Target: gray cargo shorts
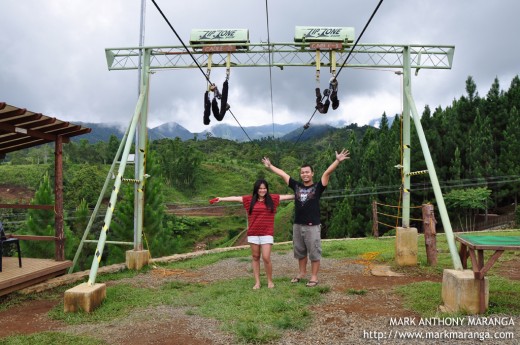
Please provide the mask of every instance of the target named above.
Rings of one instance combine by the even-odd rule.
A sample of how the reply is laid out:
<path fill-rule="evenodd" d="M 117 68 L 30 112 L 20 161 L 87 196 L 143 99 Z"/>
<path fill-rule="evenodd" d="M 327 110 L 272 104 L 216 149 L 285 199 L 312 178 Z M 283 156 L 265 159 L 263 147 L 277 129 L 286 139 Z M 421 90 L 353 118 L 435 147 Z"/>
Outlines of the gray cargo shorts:
<path fill-rule="evenodd" d="M 317 261 L 321 260 L 322 249 L 321 246 L 321 225 L 309 225 L 293 224 L 293 245 L 294 257 L 297 259 L 302 259 L 308 256 L 311 261 Z"/>

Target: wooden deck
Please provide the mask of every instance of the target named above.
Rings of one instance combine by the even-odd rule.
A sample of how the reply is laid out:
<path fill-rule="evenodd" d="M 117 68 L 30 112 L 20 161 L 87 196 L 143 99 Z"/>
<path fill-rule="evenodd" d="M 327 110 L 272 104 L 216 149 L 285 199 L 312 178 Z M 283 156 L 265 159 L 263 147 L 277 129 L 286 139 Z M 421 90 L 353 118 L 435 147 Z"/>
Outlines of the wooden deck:
<path fill-rule="evenodd" d="M 22 257 L 22 268 L 18 266 L 18 257 L 3 257 L 3 263 L 2 272 L 0 272 L 0 296 L 34 285 L 52 278 L 66 273 L 68 268 L 72 266 L 72 261 L 62 261 L 58 262 L 51 259 L 39 259 Z"/>

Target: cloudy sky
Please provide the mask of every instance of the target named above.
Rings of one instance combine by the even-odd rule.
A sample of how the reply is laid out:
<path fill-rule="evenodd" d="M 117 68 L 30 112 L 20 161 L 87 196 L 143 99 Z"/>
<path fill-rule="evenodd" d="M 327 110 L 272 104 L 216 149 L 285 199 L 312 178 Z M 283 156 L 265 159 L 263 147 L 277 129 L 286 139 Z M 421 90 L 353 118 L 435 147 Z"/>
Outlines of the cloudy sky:
<path fill-rule="evenodd" d="M 0 0 L 0 101 L 67 121 L 129 124 L 137 99 L 137 71 L 108 71 L 104 48 L 133 47 L 139 45 L 141 0 Z M 359 43 L 455 45 L 455 52 L 452 70 L 421 70 L 412 81 L 414 98 L 420 113 L 425 105 L 445 107 L 465 93 L 465 81 L 470 75 L 475 79 L 480 96 L 485 96 L 496 76 L 503 89 L 507 89 L 513 77 L 520 73 L 520 45 L 516 36 L 520 31 L 520 0 L 385 0 Z M 272 69 L 272 102 L 268 68 L 237 68 L 231 70 L 229 105 L 242 126 L 308 121 L 314 110 L 315 70 L 309 67 L 293 67 L 282 70 Z M 193 28 L 248 28 L 251 43 L 267 42 L 266 0 L 197 0 L 185 1 L 155 0 L 187 45 Z M 317 114 L 312 123 L 356 123 L 362 125 L 386 112 L 389 116 L 401 112 L 401 78 L 390 71 L 345 69 L 339 76 L 340 108 L 325 115 Z M 291 1 L 283 0 L 268 0 L 269 18 L 269 36 L 271 42 L 293 42 L 295 26 L 317 26 L 354 27 L 358 36 L 380 0 Z M 156 72 L 152 77 L 149 110 L 149 128 L 168 122 L 176 122 L 194 133 L 209 128 L 202 123 L 203 106 L 202 101 L 207 82 L 197 69 Z M 181 45 L 151 1 L 146 1 L 145 46 L 177 46 Z M 224 81 L 224 69 L 215 69 L 211 79 L 219 85 Z M 234 117 L 227 115 L 222 123 L 237 125 Z M 218 123 L 212 118 L 211 126 Z"/>

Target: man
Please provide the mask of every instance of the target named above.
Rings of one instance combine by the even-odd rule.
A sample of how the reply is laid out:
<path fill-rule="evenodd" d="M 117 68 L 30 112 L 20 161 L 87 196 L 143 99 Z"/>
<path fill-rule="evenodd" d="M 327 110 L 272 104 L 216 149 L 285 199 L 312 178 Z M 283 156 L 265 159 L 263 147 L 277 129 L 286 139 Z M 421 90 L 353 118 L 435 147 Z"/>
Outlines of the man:
<path fill-rule="evenodd" d="M 336 160 L 326 169 L 318 183 L 313 182 L 314 171 L 310 165 L 303 165 L 300 169 L 300 177 L 302 182 L 298 182 L 291 177 L 283 170 L 274 166 L 267 157 L 262 158 L 262 163 L 273 172 L 281 177 L 295 193 L 295 218 L 293 226 L 293 245 L 294 257 L 298 259 L 299 267 L 299 274 L 291 280 L 291 283 L 298 283 L 306 274 L 308 256 L 311 262 L 311 277 L 306 286 L 311 287 L 318 285 L 318 272 L 320 267 L 321 253 L 321 230 L 319 201 L 323 192 L 328 184 L 330 176 L 342 160 L 349 159 L 350 152 L 344 149 L 339 153 L 335 152 L 336 156 Z"/>

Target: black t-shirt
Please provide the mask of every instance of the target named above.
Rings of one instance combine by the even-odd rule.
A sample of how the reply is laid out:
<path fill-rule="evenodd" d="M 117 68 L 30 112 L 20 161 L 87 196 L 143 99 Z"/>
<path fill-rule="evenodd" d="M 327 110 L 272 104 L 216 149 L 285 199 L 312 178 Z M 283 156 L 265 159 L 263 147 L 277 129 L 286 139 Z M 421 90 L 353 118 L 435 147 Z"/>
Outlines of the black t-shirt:
<path fill-rule="evenodd" d="M 322 184 L 321 180 L 317 183 L 307 186 L 302 183 L 295 180 L 291 177 L 289 180 L 289 187 L 294 190 L 295 196 L 295 224 L 308 225 L 320 225 L 320 209 L 319 202 L 322 194 L 326 187 Z"/>

